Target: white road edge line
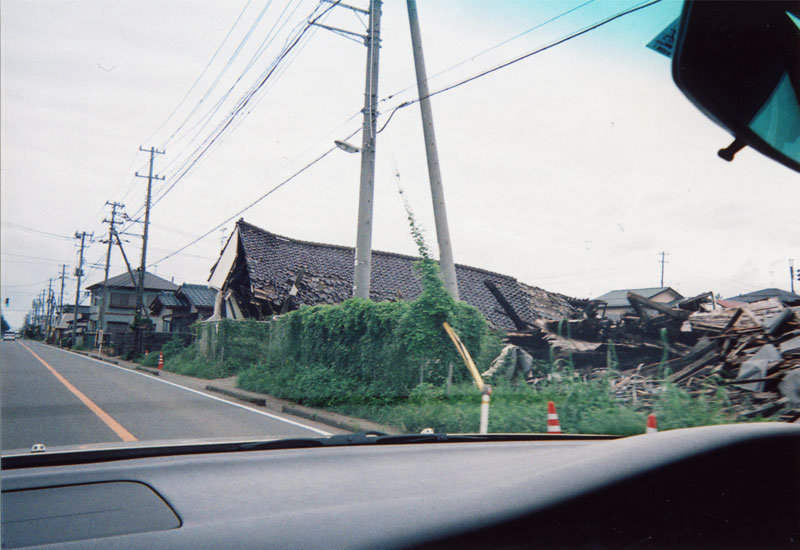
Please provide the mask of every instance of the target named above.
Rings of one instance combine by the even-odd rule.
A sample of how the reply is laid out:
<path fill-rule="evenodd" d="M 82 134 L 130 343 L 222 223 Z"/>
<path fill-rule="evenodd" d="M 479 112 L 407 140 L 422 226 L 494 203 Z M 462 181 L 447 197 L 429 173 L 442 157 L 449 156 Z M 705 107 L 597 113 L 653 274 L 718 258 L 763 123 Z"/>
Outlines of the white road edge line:
<path fill-rule="evenodd" d="M 332 436 L 332 433 L 295 421 L 262 411 L 237 403 L 230 401 L 190 388 L 149 375 L 141 372 L 117 365 L 69 350 L 60 349 L 46 346 L 56 351 L 60 351 L 68 353 L 108 366 L 116 368 L 125 372 L 145 377 L 146 379 L 164 383 L 196 394 L 258 414 L 299 427 L 309 430 L 324 436 Z"/>

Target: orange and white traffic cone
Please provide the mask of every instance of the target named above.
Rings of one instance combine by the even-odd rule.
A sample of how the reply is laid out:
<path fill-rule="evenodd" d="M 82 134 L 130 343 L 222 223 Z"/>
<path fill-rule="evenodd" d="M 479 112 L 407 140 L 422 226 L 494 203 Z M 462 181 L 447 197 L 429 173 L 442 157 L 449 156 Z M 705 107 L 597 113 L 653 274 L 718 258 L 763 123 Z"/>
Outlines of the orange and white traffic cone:
<path fill-rule="evenodd" d="M 159 370 L 162 370 L 164 366 L 163 353 L 164 352 L 159 352 L 159 356 L 158 367 Z"/>
<path fill-rule="evenodd" d="M 647 421 L 646 434 L 653 433 L 658 433 L 656 415 L 652 413 L 648 415 Z"/>
<path fill-rule="evenodd" d="M 562 433 L 555 405 L 553 401 L 548 401 L 547 428 L 547 433 Z"/>

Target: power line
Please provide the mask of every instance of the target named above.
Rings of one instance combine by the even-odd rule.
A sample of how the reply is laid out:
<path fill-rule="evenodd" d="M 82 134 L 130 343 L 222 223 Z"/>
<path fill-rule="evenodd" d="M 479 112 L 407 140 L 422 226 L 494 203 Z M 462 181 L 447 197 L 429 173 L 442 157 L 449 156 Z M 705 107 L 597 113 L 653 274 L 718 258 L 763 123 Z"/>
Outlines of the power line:
<path fill-rule="evenodd" d="M 162 145 L 164 147 L 180 132 L 188 120 L 194 115 L 197 110 L 213 92 L 217 85 L 228 70 L 262 19 L 271 4 L 271 0 L 269 0 L 261 11 L 245 35 L 241 40 L 211 85 L 197 104 L 192 110 L 186 118 Z"/>
<path fill-rule="evenodd" d="M 217 127 L 195 150 L 178 170 L 180 174 L 174 178 L 164 191 L 154 200 L 153 206 L 159 202 L 179 183 L 221 137 L 231 125 L 234 120 L 239 116 L 255 95 L 266 83 L 275 72 L 280 64 L 298 44 L 309 29 L 332 9 L 338 2 L 328 7 L 325 11 L 312 20 L 308 21 L 296 37 L 283 50 L 271 65 L 268 71 L 260 77 L 260 81 L 245 94 L 239 101 L 236 106 Z"/>
<path fill-rule="evenodd" d="M 528 58 L 553 48 L 607 24 L 615 20 L 635 12 L 646 8 L 661 2 L 663 0 L 649 0 L 645 2 L 617 13 L 580 30 L 569 34 L 563 37 L 536 49 L 467 78 L 418 98 L 406 101 L 396 106 L 390 114 L 389 120 L 396 110 L 404 108 L 419 102 L 424 99 L 438 95 L 456 88 L 507 67 Z M 386 123 L 381 129 L 385 128 Z"/>
<path fill-rule="evenodd" d="M 206 73 L 239 22 L 252 1 L 247 0 L 241 11 L 212 56 L 204 68 L 184 96 L 164 121 L 145 142 L 151 141 L 154 136 L 163 129 L 166 124 L 177 112 L 191 94 Z M 175 132 L 179 131 L 181 126 L 186 123 L 184 121 Z M 163 148 L 169 140 L 162 145 Z"/>
<path fill-rule="evenodd" d="M 534 26 L 473 55 L 428 77 L 426 81 L 430 80 L 448 72 L 460 66 L 524 36 L 588 5 L 596 0 L 588 0 L 584 2 Z M 395 96 L 417 87 L 413 84 L 393 93 L 381 100 L 381 102 L 389 100 Z"/>
<path fill-rule="evenodd" d="M 174 256 L 205 238 L 254 206 L 310 168 L 326 157 L 338 148 L 335 145 L 307 164 L 302 168 L 275 186 L 255 200 L 202 235 L 175 251 L 165 256 L 152 264 L 151 265 L 160 263 Z M 349 139 L 358 133 L 360 129 L 347 136 L 345 140 Z"/>
<path fill-rule="evenodd" d="M 72 241 L 73 237 L 66 236 L 48 232 L 14 223 L 5 221 L 1 224 L 14 229 L 49 237 L 68 240 Z"/>
<path fill-rule="evenodd" d="M 278 34 L 295 14 L 300 7 L 299 3 L 286 18 L 282 23 L 280 21 L 286 14 L 292 2 L 288 2 L 284 9 L 279 15 L 275 23 L 256 50 L 247 64 L 233 83 L 228 89 L 217 101 L 206 114 L 201 117 L 187 132 L 193 132 L 201 125 L 199 129 L 175 158 L 180 158 L 186 150 L 190 148 L 200 136 L 203 131 L 217 113 L 236 87 L 255 64 L 271 44 Z M 170 179 L 186 165 L 188 158 L 184 162 L 167 177 Z M 171 161 L 164 170 L 169 171 L 175 163 Z M 312 17 L 319 7 L 318 5 L 309 17 Z M 271 66 L 276 62 L 273 60 Z"/>

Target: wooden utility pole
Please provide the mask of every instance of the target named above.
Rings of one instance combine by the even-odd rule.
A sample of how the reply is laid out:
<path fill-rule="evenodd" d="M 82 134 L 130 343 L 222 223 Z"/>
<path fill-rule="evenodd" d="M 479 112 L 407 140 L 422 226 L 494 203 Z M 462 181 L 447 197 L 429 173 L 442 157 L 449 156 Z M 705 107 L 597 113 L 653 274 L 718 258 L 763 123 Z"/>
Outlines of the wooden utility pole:
<path fill-rule="evenodd" d="M 459 299 L 457 280 L 450 238 L 445 204 L 445 200 L 437 148 L 423 52 L 416 0 L 407 0 L 407 6 L 415 66 L 417 84 L 425 144 L 428 169 L 439 251 L 439 260 L 442 275 L 447 291 L 455 300 Z"/>
<path fill-rule="evenodd" d="M 353 296 L 369 300 L 371 272 L 374 181 L 376 140 L 377 134 L 378 73 L 379 65 L 381 0 L 370 0 L 368 29 L 366 37 L 367 55 L 365 91 L 365 104 L 363 112 L 363 121 L 361 157 L 361 175 L 360 179 L 358 217 L 353 286 Z"/>
<path fill-rule="evenodd" d="M 80 250 L 79 263 L 75 270 L 75 274 L 77 278 L 77 282 L 74 308 L 73 313 L 72 342 L 70 347 L 74 348 L 76 345 L 77 330 L 78 316 L 78 309 L 80 296 L 81 280 L 82 275 L 84 274 L 82 269 L 85 240 L 87 234 L 85 231 L 75 234 L 75 238 L 81 238 L 81 246 Z"/>
<path fill-rule="evenodd" d="M 148 178 L 145 208 L 145 214 L 141 260 L 138 279 L 136 298 L 136 311 L 140 316 L 144 313 L 143 302 L 144 280 L 146 269 L 146 259 L 151 199 L 152 185 L 152 180 L 164 180 L 164 176 L 157 176 L 153 174 L 154 162 L 154 158 L 155 154 L 164 154 L 164 151 L 159 151 L 153 147 L 149 149 L 144 149 L 140 146 L 140 151 L 150 153 L 149 170 L 149 174 L 146 176 L 135 173 L 135 177 Z"/>
<path fill-rule="evenodd" d="M 664 286 L 664 267 L 666 262 L 665 257 L 665 256 L 669 254 L 663 251 L 660 253 L 661 259 L 660 261 L 661 265 L 661 274 L 660 287 L 663 288 Z"/>
<path fill-rule="evenodd" d="M 109 223 L 109 234 L 107 244 L 107 250 L 104 277 L 102 288 L 101 303 L 99 312 L 97 329 L 98 333 L 104 330 L 104 323 L 107 306 L 107 290 L 106 286 L 109 274 L 111 249 L 113 244 L 115 228 L 115 224 L 122 223 L 116 220 L 116 216 L 117 208 L 124 208 L 124 204 L 106 201 L 106 205 L 112 206 L 112 214 L 110 220 L 106 219 L 103 220 L 104 223 Z"/>

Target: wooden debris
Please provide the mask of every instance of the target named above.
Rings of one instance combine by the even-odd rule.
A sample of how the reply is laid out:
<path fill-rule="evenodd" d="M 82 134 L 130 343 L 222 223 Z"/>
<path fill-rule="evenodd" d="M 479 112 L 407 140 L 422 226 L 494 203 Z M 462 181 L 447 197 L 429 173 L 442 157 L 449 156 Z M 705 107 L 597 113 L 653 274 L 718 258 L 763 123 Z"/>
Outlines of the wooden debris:
<path fill-rule="evenodd" d="M 593 303 L 575 316 L 558 320 L 538 319 L 534 326 L 508 334 L 508 340 L 524 349 L 535 358 L 570 357 L 582 376 L 613 376 L 611 388 L 617 398 L 646 407 L 652 404 L 666 381 L 676 384 L 693 396 L 713 397 L 721 393 L 731 412 L 745 418 L 769 415 L 785 421 L 800 420 L 800 307 L 788 307 L 775 298 L 727 309 L 716 308 L 710 293 L 701 294 L 673 307 L 630 293 L 627 297 L 634 311 L 615 321 L 602 316 L 602 304 Z"/>

